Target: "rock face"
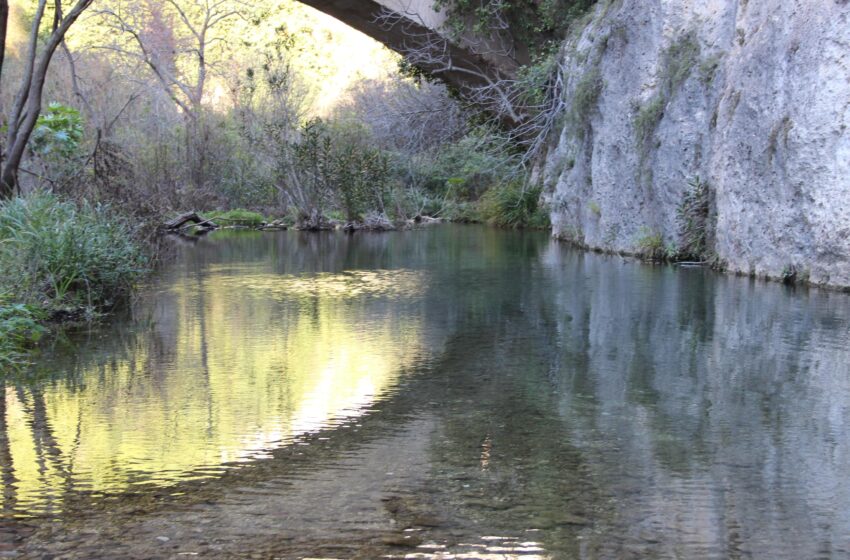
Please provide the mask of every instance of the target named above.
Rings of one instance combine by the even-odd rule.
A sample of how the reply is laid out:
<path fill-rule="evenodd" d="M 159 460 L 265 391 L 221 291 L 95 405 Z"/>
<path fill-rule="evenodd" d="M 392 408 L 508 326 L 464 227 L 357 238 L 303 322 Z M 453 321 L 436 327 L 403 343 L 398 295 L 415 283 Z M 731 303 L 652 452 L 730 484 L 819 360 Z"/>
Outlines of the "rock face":
<path fill-rule="evenodd" d="M 689 242 L 679 210 L 698 179 L 708 187 L 705 258 L 715 258 L 732 271 L 772 277 L 790 277 L 830 286 L 850 287 L 850 102 L 850 0 L 601 0 L 581 32 L 567 41 L 562 52 L 570 80 L 568 113 L 564 126 L 546 154 L 541 174 L 551 209 L 554 235 L 588 247 L 616 252 L 637 253 L 653 247 L 674 250 Z"/>

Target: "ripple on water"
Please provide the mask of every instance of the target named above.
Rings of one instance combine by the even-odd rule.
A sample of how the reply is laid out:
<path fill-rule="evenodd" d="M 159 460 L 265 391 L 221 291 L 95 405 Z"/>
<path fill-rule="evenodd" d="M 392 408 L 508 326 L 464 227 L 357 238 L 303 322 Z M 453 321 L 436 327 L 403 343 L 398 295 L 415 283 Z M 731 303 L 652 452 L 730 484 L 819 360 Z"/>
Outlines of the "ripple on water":
<path fill-rule="evenodd" d="M 49 515 L 59 522 L 28 521 L 15 546 L 33 558 L 70 550 L 72 557 L 244 557 L 246 549 L 261 557 L 396 558 L 750 558 L 779 559 L 849 557 L 850 548 L 850 297 L 809 291 L 574 252 L 537 234 L 452 227 L 382 236 L 309 236 L 300 233 L 204 240 L 185 252 L 127 318 L 117 320 L 42 359 L 43 382 L 4 386 L 5 439 L 0 439 L 0 500 L 5 516 Z"/>

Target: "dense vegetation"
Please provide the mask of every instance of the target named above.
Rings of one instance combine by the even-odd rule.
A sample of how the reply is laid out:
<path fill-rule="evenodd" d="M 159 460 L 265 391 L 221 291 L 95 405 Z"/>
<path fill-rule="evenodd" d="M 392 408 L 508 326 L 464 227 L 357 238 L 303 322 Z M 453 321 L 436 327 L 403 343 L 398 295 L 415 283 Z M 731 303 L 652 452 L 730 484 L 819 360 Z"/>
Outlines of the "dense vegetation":
<path fill-rule="evenodd" d="M 424 216 L 457 221 L 485 221 L 504 227 L 547 226 L 547 211 L 539 205 L 540 187 L 528 184 L 527 151 L 484 104 L 471 103 L 441 84 L 398 70 L 406 65 L 398 55 L 376 50 L 373 67 L 351 75 L 346 52 L 371 48 L 294 1 L 273 2 L 104 0 L 96 5 L 80 0 L 55 26 L 46 0 L 15 3 L 8 12 L 0 96 L 3 106 L 12 108 L 5 122 L 20 123 L 6 134 L 5 155 L 23 144 L 19 165 L 6 158 L 0 181 L 0 205 L 0 367 L 10 366 L 20 349 L 38 339 L 50 319 L 86 319 L 124 299 L 147 266 L 146 236 L 168 217 L 187 210 L 199 210 L 227 225 L 255 225 L 273 219 L 305 229 L 348 227 L 393 228 Z M 533 100 L 548 70 L 539 65 L 521 74 L 525 98 Z M 555 30 L 547 21 L 556 5 L 545 5 L 535 26 Z"/>
<path fill-rule="evenodd" d="M 527 52 L 525 63 L 532 63 L 534 56 L 551 49 L 560 42 L 574 20 L 585 14 L 597 0 L 524 0 L 509 2 L 501 0 L 435 0 L 434 6 L 447 12 L 449 28 L 457 35 L 461 35 L 470 30 L 481 36 L 497 36 L 510 34 L 512 40 L 520 45 L 520 50 Z"/>
<path fill-rule="evenodd" d="M 38 191 L 0 204 L 0 302 L 0 367 L 10 367 L 19 362 L 21 350 L 39 338 L 44 331 L 39 321 L 54 319 L 90 319 L 100 310 L 111 307 L 125 298 L 146 268 L 146 259 L 135 238 L 135 232 L 126 220 L 106 206 L 64 201 L 54 195 Z"/>

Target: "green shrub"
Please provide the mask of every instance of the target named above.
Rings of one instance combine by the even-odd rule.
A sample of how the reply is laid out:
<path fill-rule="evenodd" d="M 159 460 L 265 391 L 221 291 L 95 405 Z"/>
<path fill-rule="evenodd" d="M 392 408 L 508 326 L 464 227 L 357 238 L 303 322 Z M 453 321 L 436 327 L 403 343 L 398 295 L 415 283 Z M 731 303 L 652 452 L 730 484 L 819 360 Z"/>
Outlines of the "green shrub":
<path fill-rule="evenodd" d="M 668 261 L 675 260 L 677 252 L 674 246 L 665 246 L 662 234 L 642 227 L 641 234 L 637 241 L 637 252 L 642 258 L 653 261 Z"/>
<path fill-rule="evenodd" d="M 284 179 L 296 178 L 295 184 L 289 184 L 293 200 L 298 201 L 301 222 L 315 221 L 327 216 L 335 202 L 348 221 L 358 221 L 369 211 L 385 212 L 385 200 L 390 190 L 390 164 L 388 155 L 378 148 L 371 145 L 367 138 L 367 132 L 360 126 L 342 122 L 328 122 L 316 117 L 303 125 L 300 131 L 300 141 L 290 146 L 293 156 L 292 168 L 279 170 Z"/>
<path fill-rule="evenodd" d="M 256 227 L 261 225 L 267 221 L 262 214 L 244 209 L 235 209 L 227 211 L 215 211 L 204 213 L 204 217 L 210 219 L 214 222 L 222 222 L 217 225 L 240 225 Z"/>
<path fill-rule="evenodd" d="M 478 223 L 482 221 L 482 217 L 478 205 L 474 202 L 453 200 L 453 198 L 445 201 L 439 211 L 436 215 L 441 218 L 452 222 L 465 223 Z"/>
<path fill-rule="evenodd" d="M 128 293 L 145 269 L 145 258 L 134 238 L 134 232 L 128 223 L 108 207 L 83 203 L 79 205 L 61 200 L 53 194 L 39 192 L 0 203 L 0 268 L 4 273 L 0 281 L 0 293 L 5 293 L 11 301 L 36 306 L 48 312 L 70 307 L 92 309 L 111 306 Z"/>
<path fill-rule="evenodd" d="M 52 317 L 78 317 L 112 305 L 125 297 L 144 271 L 145 258 L 134 237 L 134 232 L 126 220 L 107 207 L 66 202 L 51 194 L 39 192 L 0 203 L 0 349 L 0 373 L 14 370 L 25 364 L 25 351 L 46 332 L 41 323 Z"/>
<path fill-rule="evenodd" d="M 29 146 L 33 153 L 43 157 L 58 157 L 65 158 L 72 157 L 76 152 L 84 135 L 84 127 L 82 118 L 76 109 L 55 102 L 50 104 L 39 116 L 29 142 Z"/>
<path fill-rule="evenodd" d="M 584 15 L 588 13 L 597 0 L 544 0 L 532 2 L 482 2 L 471 0 L 434 0 L 433 7 L 438 10 L 444 10 L 446 17 L 445 27 L 450 36 L 456 39 L 470 32 L 482 37 L 497 35 L 505 23 L 509 25 L 512 35 L 532 52 L 542 51 L 550 41 L 562 39 L 572 24 Z"/>
<path fill-rule="evenodd" d="M 509 182 L 492 187 L 482 198 L 481 205 L 481 214 L 489 223 L 502 227 L 527 227 L 544 228 L 549 226 L 549 218 L 545 208 L 540 205 L 539 201 L 542 190 L 540 186 L 530 186 L 520 181 Z"/>

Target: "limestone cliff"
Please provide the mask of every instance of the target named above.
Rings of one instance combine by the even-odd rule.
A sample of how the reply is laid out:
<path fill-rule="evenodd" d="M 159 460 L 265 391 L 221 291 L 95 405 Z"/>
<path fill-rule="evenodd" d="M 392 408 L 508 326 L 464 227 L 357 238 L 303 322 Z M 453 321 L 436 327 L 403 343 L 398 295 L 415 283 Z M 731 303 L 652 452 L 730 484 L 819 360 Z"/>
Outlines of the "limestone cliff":
<path fill-rule="evenodd" d="M 697 183 L 707 185 L 704 256 L 715 258 L 732 271 L 772 277 L 793 276 L 819 285 L 850 286 L 850 103 L 850 2 L 843 0 L 602 0 L 576 35 L 567 41 L 562 55 L 570 77 L 569 110 L 560 133 L 545 156 L 541 172 L 551 210 L 554 234 L 591 248 L 633 253 L 658 245 L 674 249 L 687 242 L 680 208 Z"/>

